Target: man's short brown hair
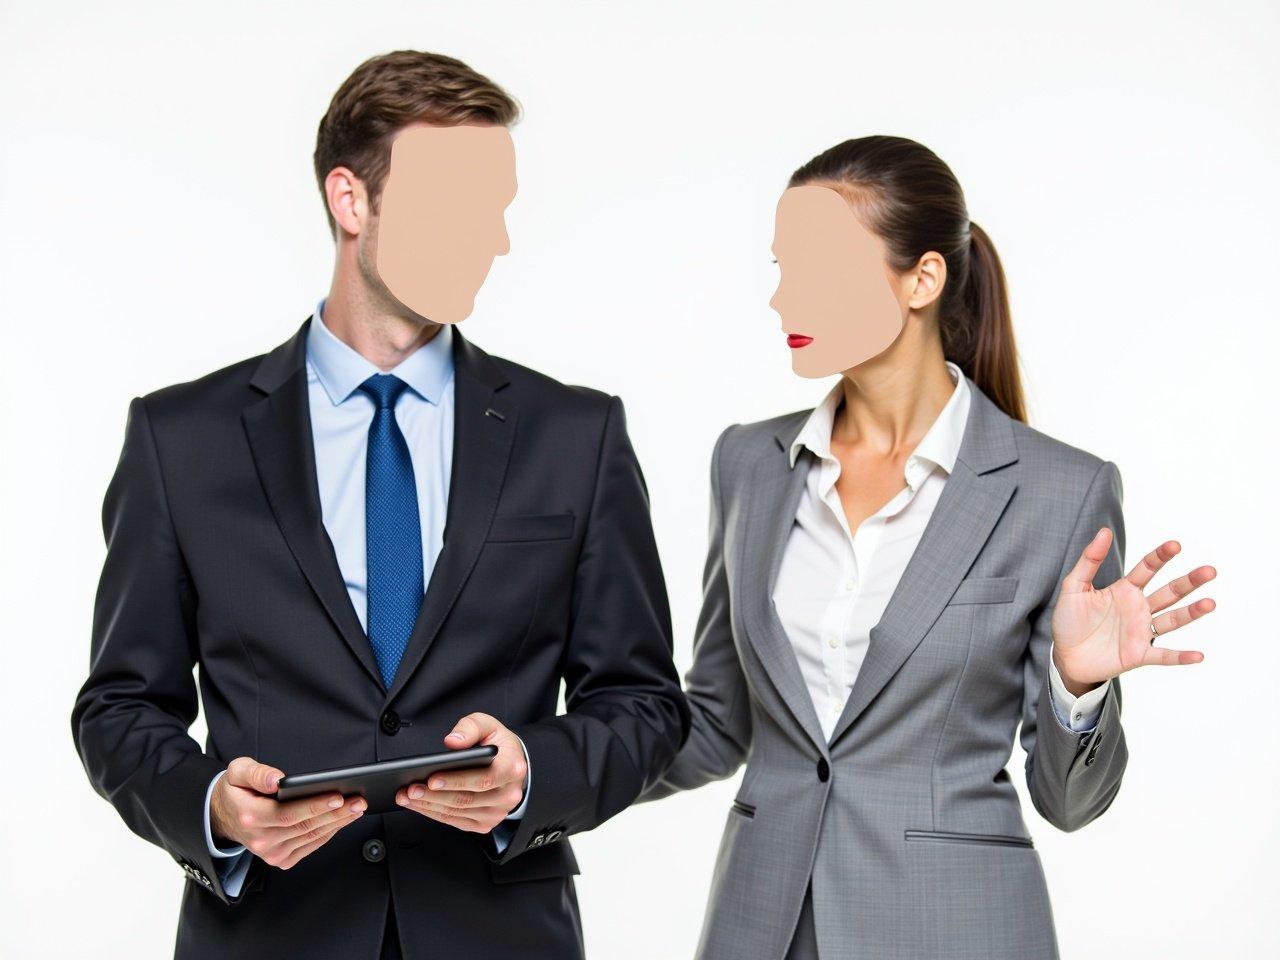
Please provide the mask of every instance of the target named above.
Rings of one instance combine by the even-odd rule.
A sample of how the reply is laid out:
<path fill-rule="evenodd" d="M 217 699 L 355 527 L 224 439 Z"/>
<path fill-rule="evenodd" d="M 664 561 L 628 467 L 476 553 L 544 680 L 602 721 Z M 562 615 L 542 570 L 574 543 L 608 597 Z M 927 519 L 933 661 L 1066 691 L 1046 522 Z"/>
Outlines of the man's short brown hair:
<path fill-rule="evenodd" d="M 334 95 L 318 129 L 313 163 L 332 233 L 336 235 L 336 224 L 329 209 L 324 180 L 335 167 L 346 166 L 364 182 L 375 213 L 390 163 L 391 141 L 397 132 L 410 123 L 419 122 L 448 126 L 476 123 L 510 126 L 520 118 L 520 104 L 500 87 L 457 59 L 434 53 L 405 50 L 378 55 L 365 61 L 347 78 Z"/>

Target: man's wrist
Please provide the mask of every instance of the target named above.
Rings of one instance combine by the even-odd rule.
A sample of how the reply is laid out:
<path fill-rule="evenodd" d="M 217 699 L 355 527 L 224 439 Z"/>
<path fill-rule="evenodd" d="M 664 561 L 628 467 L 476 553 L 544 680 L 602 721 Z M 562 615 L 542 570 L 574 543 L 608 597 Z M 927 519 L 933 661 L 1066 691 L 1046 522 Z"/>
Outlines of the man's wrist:
<path fill-rule="evenodd" d="M 219 806 L 215 801 L 218 794 L 217 787 L 221 778 L 227 773 L 224 769 L 212 778 L 206 792 L 204 816 L 205 839 L 210 854 L 215 857 L 234 857 L 245 851 L 246 847 L 229 838 L 224 837 L 216 827 L 217 819 L 215 813 Z"/>
<path fill-rule="evenodd" d="M 519 805 L 506 816 L 505 820 L 518 820 L 522 818 L 527 808 L 531 783 L 531 772 L 532 768 L 526 748 L 522 739 L 513 733 L 520 744 L 525 758 L 526 771 L 521 801 Z"/>

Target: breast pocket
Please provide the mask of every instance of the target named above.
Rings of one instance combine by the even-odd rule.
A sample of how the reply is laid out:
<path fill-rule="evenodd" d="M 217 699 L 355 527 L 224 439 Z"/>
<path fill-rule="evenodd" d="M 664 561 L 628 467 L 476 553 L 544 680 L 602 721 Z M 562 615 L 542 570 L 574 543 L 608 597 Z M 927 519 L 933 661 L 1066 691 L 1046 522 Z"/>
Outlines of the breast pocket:
<path fill-rule="evenodd" d="M 495 516 L 486 542 L 530 542 L 568 539 L 572 537 L 574 531 L 575 517 L 572 511 L 554 514 L 500 515 Z"/>
<path fill-rule="evenodd" d="M 1012 602 L 1016 594 L 1019 579 L 1011 577 L 976 577 L 962 580 L 948 602 L 948 606 L 971 604 L 1006 603 Z"/>

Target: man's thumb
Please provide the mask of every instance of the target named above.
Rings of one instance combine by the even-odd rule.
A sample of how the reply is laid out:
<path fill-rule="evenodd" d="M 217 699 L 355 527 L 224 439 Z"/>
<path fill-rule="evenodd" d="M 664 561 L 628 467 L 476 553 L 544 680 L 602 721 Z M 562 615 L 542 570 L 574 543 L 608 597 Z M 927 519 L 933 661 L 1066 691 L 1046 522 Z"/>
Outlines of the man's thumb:
<path fill-rule="evenodd" d="M 453 749 L 463 748 L 473 746 L 498 728 L 498 722 L 492 717 L 482 713 L 473 713 L 464 717 L 455 724 L 454 730 L 445 737 L 446 744 Z"/>
<path fill-rule="evenodd" d="M 258 762 L 248 757 L 241 757 L 232 761 L 228 768 L 227 777 L 231 784 L 250 789 L 262 794 L 275 794 L 279 782 L 285 774 L 278 769 Z"/>

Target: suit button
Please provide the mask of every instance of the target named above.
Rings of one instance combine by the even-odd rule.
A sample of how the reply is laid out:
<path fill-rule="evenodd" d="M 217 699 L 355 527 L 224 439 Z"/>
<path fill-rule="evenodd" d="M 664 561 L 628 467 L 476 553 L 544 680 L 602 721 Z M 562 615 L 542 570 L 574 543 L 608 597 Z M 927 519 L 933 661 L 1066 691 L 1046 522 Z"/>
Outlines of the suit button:
<path fill-rule="evenodd" d="M 380 718 L 380 727 L 385 734 L 393 736 L 397 733 L 401 726 L 401 721 L 397 713 L 392 710 L 387 710 Z"/>
<path fill-rule="evenodd" d="M 828 761 L 824 758 L 820 758 L 817 765 L 817 771 L 818 779 L 822 782 L 827 782 L 830 777 L 830 767 Z"/>
<path fill-rule="evenodd" d="M 365 860 L 372 863 L 378 862 L 384 859 L 385 855 L 385 847 L 382 841 L 378 839 L 370 839 L 363 844 L 362 849 L 362 854 Z"/>

